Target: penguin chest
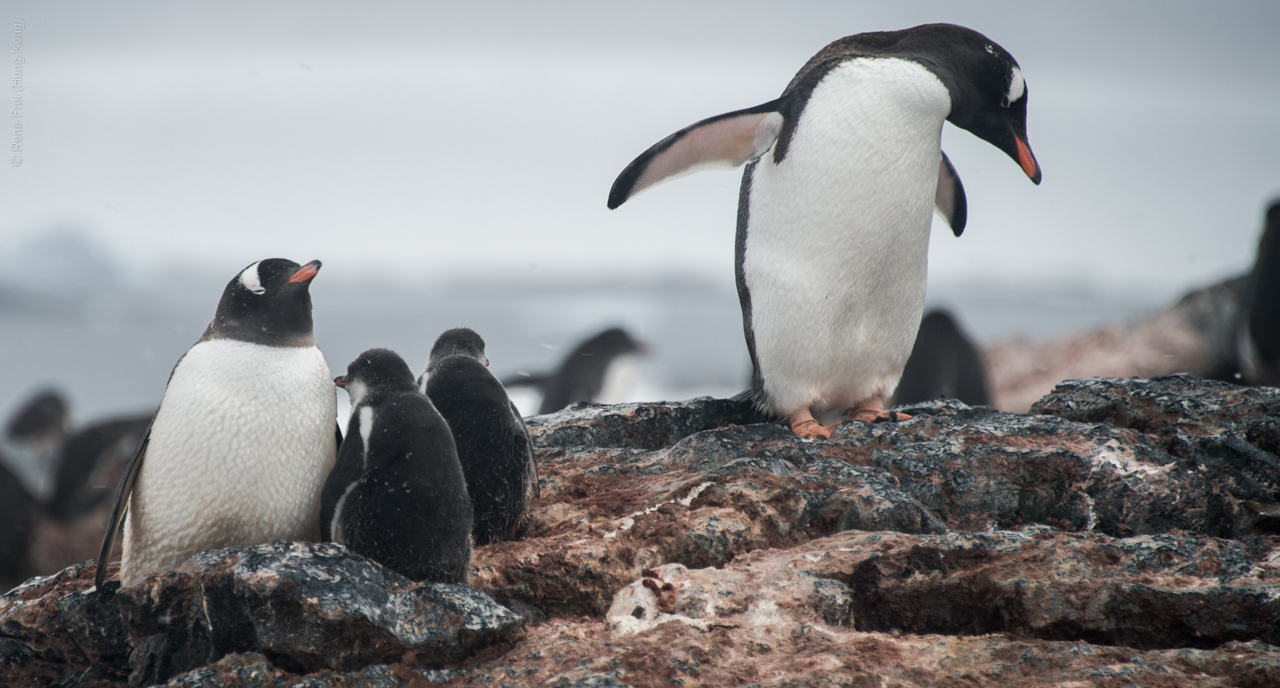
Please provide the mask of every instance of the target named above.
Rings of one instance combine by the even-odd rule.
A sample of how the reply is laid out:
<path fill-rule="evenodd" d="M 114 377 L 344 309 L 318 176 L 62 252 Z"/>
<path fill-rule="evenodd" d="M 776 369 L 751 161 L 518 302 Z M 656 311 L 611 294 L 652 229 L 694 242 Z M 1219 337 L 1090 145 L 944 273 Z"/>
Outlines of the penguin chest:
<path fill-rule="evenodd" d="M 928 241 L 940 159 L 940 130 L 951 106 L 947 90 L 933 74 L 915 62 L 896 59 L 853 59 L 831 70 L 813 91 L 800 116 L 783 159 L 777 163 L 771 150 L 755 165 L 744 191 L 748 195 L 740 269 L 750 300 L 750 325 L 766 403 L 773 411 L 786 414 L 811 406 L 838 412 L 861 401 L 892 392 L 909 355 L 920 320 L 925 292 Z"/>
<path fill-rule="evenodd" d="M 193 553 L 211 547 L 244 545 L 283 539 L 316 539 L 319 535 L 319 502 L 324 481 L 336 458 L 334 431 L 336 396 L 327 365 L 317 347 L 273 347 L 221 338 L 197 343 L 176 366 L 154 422 L 147 451 L 131 501 L 125 549 L 136 571 L 167 567 Z"/>
<path fill-rule="evenodd" d="M 624 403 L 632 400 L 639 374 L 639 362 L 634 354 L 627 353 L 615 356 L 606 367 L 602 378 L 600 390 L 592 400 L 597 403 L 608 404 Z"/>

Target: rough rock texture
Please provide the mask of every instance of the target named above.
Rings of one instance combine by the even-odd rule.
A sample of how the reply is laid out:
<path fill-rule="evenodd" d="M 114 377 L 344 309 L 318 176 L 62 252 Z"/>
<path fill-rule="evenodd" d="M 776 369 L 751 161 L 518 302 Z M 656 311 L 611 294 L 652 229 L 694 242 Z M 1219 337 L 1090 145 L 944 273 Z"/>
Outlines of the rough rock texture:
<path fill-rule="evenodd" d="M 204 553 L 179 569 L 107 598 L 87 594 L 93 567 L 74 567 L 0 597 L 0 683 L 19 675 L 40 677 L 32 683 L 169 679 L 176 686 L 308 685 L 632 686 L 755 685 L 1277 686 L 1280 677 L 1280 390 L 1235 386 L 1178 376 L 1148 380 L 1098 379 L 1064 383 L 1025 416 L 944 401 L 903 409 L 915 417 L 899 423 L 842 425 L 829 441 L 797 438 L 782 423 L 762 422 L 745 403 L 720 400 L 582 407 L 532 419 L 543 489 L 520 540 L 475 548 L 472 585 L 507 607 L 464 589 L 410 584 L 337 547 L 296 544 Z"/>
<path fill-rule="evenodd" d="M 274 543 L 249 548 L 210 550 L 191 558 L 179 569 L 148 578 L 135 587 L 120 589 L 117 581 L 108 581 L 104 595 L 92 591 L 93 565 L 74 566 L 52 577 L 37 579 L 1 598 L 0 667 L 22 669 L 32 685 L 71 680 L 92 669 L 97 677 L 150 685 L 205 666 L 231 654 L 258 653 L 284 672 L 355 671 L 374 664 L 400 660 L 433 668 L 456 663 L 480 650 L 513 638 L 523 625 L 523 619 L 469 586 L 412 582 L 336 544 Z"/>

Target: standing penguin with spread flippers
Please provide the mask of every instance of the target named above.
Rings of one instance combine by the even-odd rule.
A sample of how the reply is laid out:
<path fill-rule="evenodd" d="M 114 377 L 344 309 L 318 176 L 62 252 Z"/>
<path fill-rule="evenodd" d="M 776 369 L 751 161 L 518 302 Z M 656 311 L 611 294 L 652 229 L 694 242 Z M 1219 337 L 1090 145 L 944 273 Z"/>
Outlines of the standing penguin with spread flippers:
<path fill-rule="evenodd" d="M 333 381 L 350 395 L 352 411 L 338 461 L 324 488 L 321 513 L 323 538 L 343 545 L 411 579 L 447 583 L 467 583 L 471 553 L 472 512 L 465 481 L 449 427 L 425 395 L 418 388 L 411 370 L 399 355 L 387 349 L 372 349 L 361 354 L 348 368 L 348 374 Z"/>
<path fill-rule="evenodd" d="M 510 538 L 524 516 L 529 500 L 538 495 L 537 474 L 529 434 L 524 422 L 499 381 L 489 372 L 482 338 L 467 327 L 445 331 L 436 341 L 430 354 L 427 367 L 420 380 L 420 385 L 448 422 L 456 443 L 473 505 L 475 543 L 481 545 Z"/>
<path fill-rule="evenodd" d="M 266 259 L 247 266 L 226 286 L 213 320 L 201 338 L 175 365 L 158 411 L 120 481 L 98 562 L 97 583 L 101 586 L 119 520 L 126 508 L 121 579 L 126 587 L 157 571 L 173 568 L 196 553 L 209 548 L 244 546 L 278 540 L 318 540 L 321 490 L 336 458 L 336 391 L 313 333 L 309 285 L 321 267 L 319 260 L 303 265 L 284 259 Z"/>
<path fill-rule="evenodd" d="M 910 354 L 923 309 L 931 212 L 935 206 L 958 236 L 964 227 L 967 210 L 961 181 L 939 146 L 943 121 L 951 121 L 1008 153 L 1036 184 L 1042 176 L 1026 138 L 1027 88 L 1018 64 L 1007 51 L 977 32 L 955 25 L 933 24 L 899 31 L 859 34 L 830 43 L 800 70 L 778 100 L 704 120 L 663 139 L 631 163 L 615 181 L 607 204 L 613 209 L 649 186 L 706 167 L 747 165 L 741 186 L 736 243 L 736 274 L 747 343 L 753 366 L 753 393 L 760 408 L 787 417 L 795 433 L 827 437 L 833 427 L 819 423 L 850 419 L 872 420 L 888 418 L 882 404 L 894 391 Z"/>

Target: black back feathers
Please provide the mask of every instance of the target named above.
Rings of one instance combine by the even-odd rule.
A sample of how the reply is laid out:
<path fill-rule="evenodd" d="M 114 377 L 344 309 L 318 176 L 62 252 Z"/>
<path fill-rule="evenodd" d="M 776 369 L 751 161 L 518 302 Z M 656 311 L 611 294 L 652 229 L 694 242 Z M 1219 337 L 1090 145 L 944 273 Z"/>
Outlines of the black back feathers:
<path fill-rule="evenodd" d="M 472 515 L 464 478 L 450 430 L 427 397 L 418 390 L 406 363 L 392 351 L 378 348 L 364 353 L 349 366 L 345 385 L 362 385 L 366 393 L 354 406 L 337 462 L 323 489 L 321 503 L 322 535 L 415 580 L 465 584 L 470 570 Z"/>
<path fill-rule="evenodd" d="M 432 353 L 425 380 L 425 391 L 447 421 L 452 431 L 473 507 L 475 543 L 481 545 L 513 537 L 525 514 L 529 499 L 537 493 L 537 475 L 528 431 L 501 384 L 488 370 L 484 363 L 483 341 L 472 331 L 466 329 L 468 346 L 459 348 L 449 343 L 460 338 L 458 330 L 449 338 L 442 336 Z"/>
<path fill-rule="evenodd" d="M 971 405 L 989 405 L 984 368 L 978 351 L 947 311 L 938 310 L 928 313 L 922 320 L 916 341 L 896 392 L 896 405 L 910 404 L 944 398 L 954 398 Z"/>

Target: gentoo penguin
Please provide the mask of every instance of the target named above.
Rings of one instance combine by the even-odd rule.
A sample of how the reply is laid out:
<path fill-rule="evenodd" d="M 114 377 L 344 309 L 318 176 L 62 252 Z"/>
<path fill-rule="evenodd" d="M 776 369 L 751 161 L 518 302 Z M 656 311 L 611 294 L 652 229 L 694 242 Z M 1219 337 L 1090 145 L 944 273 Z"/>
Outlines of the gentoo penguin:
<path fill-rule="evenodd" d="M 452 583 L 467 582 L 471 553 L 472 512 L 466 484 L 450 430 L 429 399 L 417 387 L 412 372 L 400 356 L 387 349 L 373 349 L 362 353 L 334 383 L 348 391 L 353 409 L 336 466 L 324 486 L 321 519 L 324 538 L 343 545 L 411 579 Z"/>
<path fill-rule="evenodd" d="M 502 384 L 509 387 L 522 386 L 535 386 L 543 393 L 539 413 L 544 414 L 559 411 L 571 403 L 581 401 L 600 403 L 618 403 L 629 401 L 634 388 L 637 371 L 636 355 L 648 352 L 648 346 L 632 338 L 629 333 L 620 328 L 610 328 L 582 342 L 566 357 L 555 373 L 539 376 L 518 376 L 505 379 Z"/>
<path fill-rule="evenodd" d="M 529 500 L 539 494 L 536 469 L 529 433 L 522 418 L 500 382 L 489 372 L 484 342 L 478 334 L 468 328 L 455 328 L 441 334 L 433 346 L 426 369 L 418 382 L 448 423 L 455 441 L 472 503 L 475 544 L 482 545 L 510 538 L 524 516 Z"/>
<path fill-rule="evenodd" d="M 95 422 L 73 433 L 62 446 L 57 463 L 55 488 L 47 509 L 49 516 L 64 522 L 71 521 L 96 507 L 109 496 L 111 487 L 115 484 L 150 423 L 152 414 L 122 417 Z"/>
<path fill-rule="evenodd" d="M 0 591 L 6 591 L 26 577 L 26 566 L 32 523 L 39 514 L 41 505 L 24 487 L 20 479 L 0 463 Z"/>
<path fill-rule="evenodd" d="M 0 438 L 0 589 L 5 589 L 25 576 L 32 523 L 40 514 L 51 493 L 57 454 L 65 440 L 66 404 L 58 392 L 44 391 L 33 396 L 12 416 Z"/>
<path fill-rule="evenodd" d="M 67 405 L 61 394 L 53 390 L 45 390 L 35 394 L 11 417 L 0 440 L 0 465 L 7 467 L 10 474 L 17 478 L 24 489 L 39 502 L 46 504 L 53 493 L 56 480 L 57 457 L 66 439 Z"/>
<path fill-rule="evenodd" d="M 1237 345 L 1241 371 L 1245 381 L 1252 385 L 1280 386 L 1280 201 L 1275 201 L 1266 212 L 1266 222 L 1253 269 L 1245 281 L 1240 321 L 1237 331 Z"/>
<path fill-rule="evenodd" d="M 925 315 L 920 325 L 918 334 L 895 395 L 895 404 L 908 404 L 944 398 L 957 399 L 972 406 L 989 404 L 983 365 L 977 350 L 946 310 L 935 310 Z"/>
<path fill-rule="evenodd" d="M 243 546 L 278 540 L 318 540 L 321 490 L 335 460 L 336 390 L 313 333 L 309 285 L 321 267 L 319 260 L 302 265 L 283 259 L 266 259 L 249 265 L 227 284 L 207 331 L 176 363 L 156 415 L 121 478 L 98 561 L 97 584 L 101 587 L 118 521 L 127 505 L 121 571 L 123 585 L 132 586 L 153 572 L 173 568 L 197 552 L 210 548 Z"/>
<path fill-rule="evenodd" d="M 704 168 L 747 164 L 741 187 L 736 238 L 736 275 L 747 343 L 753 366 L 752 394 L 762 410 L 785 416 L 797 434 L 827 437 L 833 428 L 819 424 L 839 419 L 886 420 L 882 402 L 894 392 L 912 347 L 923 309 L 931 210 L 936 206 L 957 236 L 963 231 L 967 210 L 962 184 L 940 147 L 941 125 L 948 120 L 1007 152 L 1036 184 L 1042 176 L 1026 138 L 1027 87 L 1017 62 L 1006 50 L 972 29 L 935 23 L 899 31 L 858 34 L 833 42 L 808 61 L 777 100 L 700 121 L 656 143 L 624 169 L 613 185 L 607 205 L 612 209 L 656 183 Z"/>

